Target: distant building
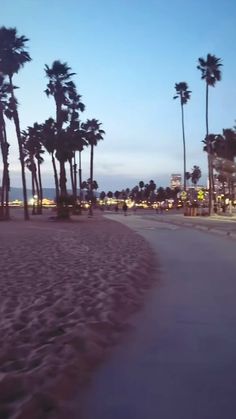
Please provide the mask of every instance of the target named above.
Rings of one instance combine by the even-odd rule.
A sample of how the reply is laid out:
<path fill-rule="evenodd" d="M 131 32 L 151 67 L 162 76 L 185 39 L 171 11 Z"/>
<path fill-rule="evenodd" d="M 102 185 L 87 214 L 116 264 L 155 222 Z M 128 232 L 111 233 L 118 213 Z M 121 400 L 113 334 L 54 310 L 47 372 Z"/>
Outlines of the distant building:
<path fill-rule="evenodd" d="M 181 174 L 172 174 L 170 180 L 170 187 L 171 189 L 180 188 L 182 187 L 182 178 Z"/>

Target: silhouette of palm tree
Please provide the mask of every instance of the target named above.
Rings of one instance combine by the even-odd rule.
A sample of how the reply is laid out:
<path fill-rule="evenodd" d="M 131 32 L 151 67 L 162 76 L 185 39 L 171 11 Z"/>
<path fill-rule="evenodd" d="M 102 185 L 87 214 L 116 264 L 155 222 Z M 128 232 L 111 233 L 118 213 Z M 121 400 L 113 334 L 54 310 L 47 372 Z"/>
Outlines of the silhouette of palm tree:
<path fill-rule="evenodd" d="M 12 111 L 12 116 L 15 126 L 18 143 L 21 168 L 22 180 L 23 193 L 24 205 L 24 216 L 25 220 L 29 219 L 27 196 L 26 178 L 25 176 L 24 157 L 21 136 L 20 124 L 18 112 L 17 107 L 17 101 L 14 94 L 13 77 L 24 65 L 27 61 L 28 63 L 31 59 L 29 53 L 25 49 L 25 45 L 28 40 L 25 36 L 18 36 L 16 28 L 7 28 L 3 26 L 0 29 L 0 71 L 3 75 L 7 75 L 9 79 L 10 93 L 10 104 Z"/>
<path fill-rule="evenodd" d="M 9 95 L 10 91 L 9 84 L 5 82 L 4 77 L 0 75 L 0 144 L 2 156 L 3 164 L 2 182 L 1 195 L 1 216 L 9 220 L 9 204 L 8 206 L 9 196 L 10 183 L 9 172 L 9 167 L 8 158 L 9 144 L 7 140 L 6 126 L 4 117 L 12 118 L 12 112 L 9 106 Z"/>
<path fill-rule="evenodd" d="M 184 186 L 184 190 L 186 190 L 186 174 L 185 176 L 186 170 L 186 146 L 185 135 L 184 114 L 184 105 L 187 104 L 187 103 L 190 98 L 191 91 L 189 90 L 188 89 L 188 84 L 185 82 L 181 82 L 175 84 L 176 95 L 172 98 L 175 99 L 180 98 L 181 110 L 182 127 L 183 145 L 183 159 L 184 167 L 183 176 Z"/>
<path fill-rule="evenodd" d="M 93 119 L 89 120 L 89 118 L 84 124 L 83 122 L 81 126 L 85 133 L 85 134 L 87 142 L 90 146 L 90 194 L 92 199 L 93 172 L 94 156 L 94 148 L 100 140 L 103 140 L 103 137 L 105 133 L 105 131 L 101 129 L 101 125 L 102 125 L 97 119 Z M 89 214 L 92 215 L 92 204 L 90 207 Z"/>
<path fill-rule="evenodd" d="M 55 101 L 56 109 L 56 117 L 57 139 L 58 142 L 63 142 L 65 138 L 62 132 L 63 123 L 67 121 L 69 112 L 67 107 L 70 103 L 70 97 L 73 93 L 75 89 L 75 84 L 71 81 L 71 77 L 75 74 L 70 72 L 71 68 L 67 64 L 57 60 L 53 62 L 51 69 L 48 65 L 45 65 L 45 73 L 49 80 L 45 92 L 47 96 L 53 96 Z M 67 194 L 66 182 L 65 159 L 65 155 L 62 149 L 58 149 L 56 154 L 60 164 L 60 179 L 59 183 L 61 195 L 66 196 Z"/>
<path fill-rule="evenodd" d="M 210 144 L 208 140 L 209 132 L 209 120 L 208 116 L 209 100 L 209 86 L 215 87 L 217 81 L 221 81 L 221 74 L 220 67 L 222 66 L 221 59 L 216 57 L 215 55 L 207 54 L 206 61 L 203 57 L 198 59 L 198 64 L 197 69 L 201 70 L 201 79 L 205 81 L 206 85 L 206 111 L 205 115 L 206 125 L 206 136 L 205 138 L 207 143 L 208 163 L 209 192 L 209 214 L 211 215 L 213 207 L 212 205 L 214 188 L 213 168 L 212 163 L 212 159 L 210 151 Z"/>

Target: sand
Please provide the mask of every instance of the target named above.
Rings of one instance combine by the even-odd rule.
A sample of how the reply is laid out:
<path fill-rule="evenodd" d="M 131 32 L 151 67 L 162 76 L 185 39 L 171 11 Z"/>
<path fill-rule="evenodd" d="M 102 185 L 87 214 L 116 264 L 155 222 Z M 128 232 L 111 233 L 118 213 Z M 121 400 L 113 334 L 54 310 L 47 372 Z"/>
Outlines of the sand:
<path fill-rule="evenodd" d="M 74 218 L 72 222 L 50 222 L 47 217 L 34 217 L 32 221 L 26 222 L 16 219 L 10 222 L 0 222 L 0 419 L 26 419 L 57 418 L 65 416 L 67 402 L 73 393 L 73 389 L 85 383 L 98 363 L 105 357 L 110 347 L 119 340 L 120 334 L 127 324 L 127 317 L 141 305 L 145 291 L 151 285 L 153 261 L 152 253 L 148 245 L 140 236 L 118 223 L 107 220 L 98 214 L 90 219 L 86 216 Z"/>

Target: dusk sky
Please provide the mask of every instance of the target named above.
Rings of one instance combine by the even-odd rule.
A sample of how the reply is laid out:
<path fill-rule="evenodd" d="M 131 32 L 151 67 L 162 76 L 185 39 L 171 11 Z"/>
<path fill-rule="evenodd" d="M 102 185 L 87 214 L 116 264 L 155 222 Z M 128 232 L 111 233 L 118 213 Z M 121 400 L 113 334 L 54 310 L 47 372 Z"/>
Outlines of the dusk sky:
<path fill-rule="evenodd" d="M 141 180 L 148 182 L 151 178 L 159 185 L 168 186 L 171 173 L 182 173 L 182 141 L 180 103 L 173 100 L 175 82 L 186 81 L 192 91 L 191 101 L 185 106 L 187 155 L 187 170 L 197 163 L 206 175 L 206 157 L 201 148 L 205 133 L 205 86 L 200 73 L 196 68 L 198 59 L 210 53 L 222 58 L 222 81 L 210 90 L 210 101 L 209 124 L 210 132 L 219 133 L 225 128 L 233 127 L 236 119 L 236 56 L 235 51 L 236 29 L 236 0 L 188 0 L 159 1 L 155 0 L 17 0 L 9 2 L 0 0 L 1 12 L 1 26 L 16 27 L 19 35 L 29 37 L 28 50 L 32 58 L 15 78 L 14 83 L 21 88 L 17 91 L 21 129 L 55 115 L 55 106 L 52 98 L 47 98 L 44 92 L 47 81 L 44 72 L 44 64 L 51 65 L 56 58 L 66 63 L 78 74 L 74 78 L 87 109 L 81 116 L 82 120 L 95 117 L 101 121 L 106 132 L 105 140 L 95 149 L 94 177 L 98 182 L 100 190 L 111 190 L 134 186 Z M 18 151 L 13 126 L 8 125 L 11 154 L 12 186 L 20 186 Z M 50 162 L 47 157 L 43 172 L 44 186 L 49 187 L 54 185 Z M 89 149 L 83 153 L 83 179 L 89 178 Z M 205 175 L 199 183 L 205 183 Z"/>

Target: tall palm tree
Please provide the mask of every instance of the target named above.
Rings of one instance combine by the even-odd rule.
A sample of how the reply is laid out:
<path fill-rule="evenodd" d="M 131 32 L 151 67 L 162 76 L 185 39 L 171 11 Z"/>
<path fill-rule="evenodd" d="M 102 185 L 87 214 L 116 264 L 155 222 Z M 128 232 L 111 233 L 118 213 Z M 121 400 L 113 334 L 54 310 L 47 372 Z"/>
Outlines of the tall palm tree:
<path fill-rule="evenodd" d="M 4 77 L 0 75 L 0 146 L 2 155 L 3 167 L 2 176 L 1 199 L 1 216 L 9 220 L 9 204 L 8 206 L 10 185 L 9 170 L 8 155 L 9 145 L 7 139 L 6 126 L 4 116 L 11 118 L 12 114 L 9 105 L 9 100 L 8 102 L 10 92 L 9 88 L 9 84 L 5 82 Z"/>
<path fill-rule="evenodd" d="M 190 98 L 191 91 L 189 90 L 188 89 L 188 84 L 185 82 L 181 82 L 175 84 L 176 95 L 172 98 L 175 99 L 180 98 L 181 112 L 182 127 L 183 145 L 183 159 L 184 167 L 183 176 L 184 186 L 184 190 L 186 190 L 186 147 L 185 134 L 184 113 L 184 105 L 187 104 L 187 103 Z"/>
<path fill-rule="evenodd" d="M 35 201 L 36 191 L 37 193 L 37 198 L 39 194 L 38 180 L 37 177 L 37 167 L 35 161 L 35 140 L 30 131 L 31 131 L 31 127 L 28 127 L 28 129 L 21 132 L 21 136 L 23 144 L 23 149 L 25 165 L 31 173 L 31 178 L 32 192 L 33 202 L 32 215 L 36 214 L 35 207 Z M 37 208 L 38 206 L 38 197 L 37 199 Z"/>
<path fill-rule="evenodd" d="M 56 198 L 56 202 L 58 202 L 59 196 L 59 182 L 56 164 L 55 158 L 55 154 L 57 145 L 57 134 L 56 123 L 53 118 L 48 118 L 42 126 L 41 140 L 44 147 L 49 154 L 50 154 L 53 168 L 55 187 Z"/>
<path fill-rule="evenodd" d="M 29 170 L 31 173 L 31 183 L 32 187 L 31 187 L 33 203 L 32 210 L 32 215 L 36 215 L 35 200 L 37 199 L 37 207 L 38 209 L 39 203 L 38 199 L 39 193 L 39 188 L 37 174 L 37 170 L 35 162 L 33 156 L 30 151 L 31 150 L 26 151 L 25 149 L 25 165 Z M 36 197 L 36 191 L 37 193 L 37 198 Z"/>
<path fill-rule="evenodd" d="M 205 115 L 206 125 L 206 135 L 205 137 L 207 142 L 208 164 L 209 193 L 209 213 L 211 216 L 213 207 L 212 204 L 213 199 L 214 183 L 212 161 L 210 149 L 210 145 L 208 140 L 209 132 L 209 120 L 208 116 L 209 100 L 209 86 L 215 87 L 217 81 L 221 81 L 221 74 L 220 67 L 222 66 L 221 59 L 216 57 L 215 55 L 207 54 L 206 60 L 203 58 L 199 58 L 197 67 L 201 72 L 201 79 L 205 81 L 206 85 L 206 111 Z"/>
<path fill-rule="evenodd" d="M 35 153 L 35 158 L 37 162 L 38 181 L 39 183 L 39 202 L 38 213 L 40 214 L 42 213 L 43 203 L 43 188 L 42 184 L 41 167 L 42 163 L 43 165 L 44 160 L 42 156 L 44 154 L 44 150 L 42 149 L 42 145 L 43 144 L 39 143 Z"/>
<path fill-rule="evenodd" d="M 223 137 L 225 141 L 224 144 L 224 149 L 225 157 L 229 160 L 234 161 L 234 159 L 236 156 L 236 131 L 233 129 L 223 129 Z"/>
<path fill-rule="evenodd" d="M 32 191 L 33 197 L 35 194 L 35 186 L 37 193 L 37 213 L 40 214 L 42 213 L 42 206 L 43 194 L 41 174 L 41 165 L 44 160 L 42 156 L 44 154 L 44 150 L 42 148 L 42 125 L 38 124 L 39 123 L 34 123 L 33 127 L 28 127 L 26 131 L 22 131 L 22 137 L 25 156 L 25 160 L 26 166 L 31 172 L 32 178 Z M 35 211 L 32 212 L 35 213 Z"/>
<path fill-rule="evenodd" d="M 104 137 L 105 132 L 101 127 L 102 123 L 101 123 L 96 119 L 90 119 L 92 120 L 87 119 L 86 123 L 82 123 L 81 128 L 85 131 L 86 135 L 86 139 L 90 147 L 90 194 L 91 200 L 92 202 L 93 192 L 92 186 L 93 184 L 93 172 L 94 166 L 93 168 L 94 162 L 94 148 L 100 140 L 103 140 L 103 135 Z M 89 211 L 90 215 L 92 215 L 92 204 Z"/>
<path fill-rule="evenodd" d="M 80 130 L 80 138 L 77 143 L 76 149 L 79 153 L 79 167 L 78 171 L 79 175 L 79 189 L 81 189 L 82 179 L 82 151 L 83 151 L 85 146 L 88 146 L 88 144 L 84 135 L 83 130 Z"/>
<path fill-rule="evenodd" d="M 82 129 L 77 129 L 73 132 L 70 127 L 66 130 L 66 134 L 68 138 L 67 140 L 68 144 L 67 143 L 68 149 L 67 154 L 70 167 L 70 172 L 72 189 L 75 202 L 77 198 L 77 172 L 76 153 L 78 150 L 79 154 L 79 186 L 81 191 L 82 178 L 81 159 L 81 154 L 84 148 L 84 147 L 88 145 L 86 140 L 85 137 L 85 133 Z"/>
<path fill-rule="evenodd" d="M 56 109 L 56 114 L 57 138 L 58 142 L 62 141 L 62 136 L 61 135 L 63 124 L 67 120 L 68 116 L 68 111 L 67 106 L 70 102 L 69 96 L 75 88 L 75 86 L 71 78 L 75 73 L 70 72 L 71 68 L 67 64 L 57 60 L 53 62 L 51 69 L 48 65 L 45 65 L 45 73 L 49 80 L 45 92 L 47 96 L 53 96 L 55 101 Z M 60 166 L 60 180 L 59 182 L 61 195 L 67 196 L 66 179 L 65 162 L 64 158 L 63 153 L 58 153 L 58 157 L 62 159 L 59 160 Z"/>
<path fill-rule="evenodd" d="M 24 65 L 27 61 L 28 63 L 31 59 L 29 53 L 25 49 L 25 45 L 28 40 L 25 36 L 18 36 L 16 28 L 7 28 L 3 26 L 0 29 L 0 73 L 8 76 L 9 80 L 11 100 L 11 105 L 13 113 L 13 119 L 15 126 L 18 143 L 21 168 L 22 182 L 23 191 L 24 207 L 24 214 L 25 220 L 29 219 L 27 196 L 26 178 L 25 176 L 24 157 L 21 136 L 20 124 L 18 112 L 17 107 L 17 101 L 14 94 L 13 77 Z"/>
<path fill-rule="evenodd" d="M 81 153 L 87 144 L 86 140 L 84 137 L 83 132 L 80 128 L 79 112 L 83 112 L 85 109 L 85 105 L 81 101 L 82 96 L 77 93 L 76 87 L 69 92 L 69 96 L 70 102 L 68 105 L 69 117 L 70 121 L 69 122 L 69 133 L 71 137 L 71 142 L 73 149 L 73 156 L 70 164 L 73 166 L 73 181 L 71 176 L 72 183 L 74 187 L 73 193 L 76 201 L 77 195 L 77 170 L 76 155 L 76 151 L 80 152 L 79 153 L 79 186 L 81 190 L 82 178 L 81 155 Z M 69 170 L 71 171 L 72 166 Z M 71 163 L 73 159 L 73 164 Z"/>

